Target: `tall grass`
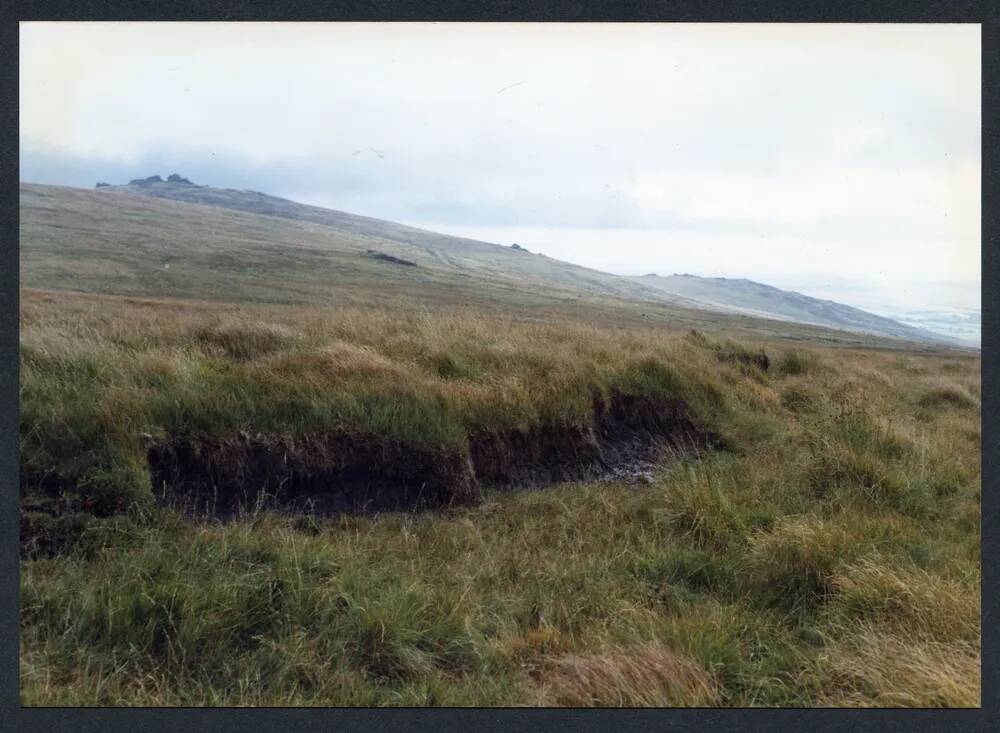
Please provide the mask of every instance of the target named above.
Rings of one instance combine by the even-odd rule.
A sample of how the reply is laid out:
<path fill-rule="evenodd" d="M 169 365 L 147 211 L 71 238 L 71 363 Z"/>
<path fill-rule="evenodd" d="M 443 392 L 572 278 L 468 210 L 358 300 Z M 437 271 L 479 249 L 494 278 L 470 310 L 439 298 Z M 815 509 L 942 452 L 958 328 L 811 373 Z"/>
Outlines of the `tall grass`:
<path fill-rule="evenodd" d="M 709 352 L 653 331 L 616 333 L 583 326 L 534 325 L 469 316 L 360 312 L 238 310 L 222 316 L 214 309 L 165 309 L 161 314 L 127 306 L 87 309 L 67 298 L 83 312 L 72 314 L 55 302 L 26 300 L 22 321 L 21 378 L 22 472 L 31 480 L 44 480 L 81 495 L 81 500 L 109 510 L 123 503 L 142 501 L 149 485 L 143 473 L 144 437 L 180 436 L 224 437 L 243 432 L 293 437 L 339 430 L 381 437 L 423 447 L 460 447 L 475 427 L 526 429 L 542 423 L 582 423 L 590 419 L 593 395 L 621 391 L 631 394 L 685 398 L 710 423 L 724 406 L 723 391 L 708 368 Z"/>
<path fill-rule="evenodd" d="M 194 304 L 124 305 L 84 298 L 27 296 L 22 305 L 22 466 L 29 476 L 70 478 L 92 504 L 61 515 L 60 547 L 25 559 L 21 576 L 21 696 L 27 705 L 724 705 L 976 706 L 980 699 L 980 508 L 979 360 L 959 355 L 920 355 L 797 346 L 791 359 L 784 344 L 726 345 L 729 335 L 684 336 L 650 328 L 520 322 L 483 316 L 369 311 L 210 309 Z M 566 484 L 539 491 L 487 494 L 482 504 L 434 514 L 321 517 L 251 514 L 227 523 L 193 522 L 148 502 L 142 437 L 183 433 L 217 436 L 240 430 L 296 435 L 340 425 L 431 445 L 458 444 L 475 425 L 521 426 L 584 419 L 595 390 L 681 396 L 703 422 L 722 434 L 728 449 L 701 457 L 666 457 L 649 484 Z M 774 359 L 767 369 L 720 355 L 742 351 Z M 973 403 L 926 397 L 948 392 L 977 398 Z M 24 506 L 44 503 L 28 483 Z"/>

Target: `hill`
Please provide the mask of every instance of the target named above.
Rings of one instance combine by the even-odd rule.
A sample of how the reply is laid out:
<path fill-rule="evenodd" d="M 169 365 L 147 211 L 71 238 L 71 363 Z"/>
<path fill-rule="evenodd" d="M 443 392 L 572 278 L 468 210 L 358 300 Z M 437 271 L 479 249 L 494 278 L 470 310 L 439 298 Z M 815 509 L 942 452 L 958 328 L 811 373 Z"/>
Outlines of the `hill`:
<path fill-rule="evenodd" d="M 338 305 L 410 302 L 414 307 L 460 303 L 471 307 L 512 308 L 529 315 L 533 306 L 578 306 L 581 301 L 636 306 L 644 295 L 656 302 L 656 291 L 645 292 L 629 280 L 501 246 L 460 239 L 289 202 L 284 216 L 243 210 L 262 197 L 248 192 L 240 205 L 225 190 L 170 185 L 109 187 L 93 190 L 22 183 L 20 191 L 21 285 L 30 287 L 152 297 L 174 297 L 258 303 Z M 231 206 L 173 200 L 173 195 L 228 202 Z M 705 314 L 692 313 L 695 323 Z M 292 219 L 292 207 L 301 215 Z"/>
<path fill-rule="evenodd" d="M 683 274 L 664 276 L 649 274 L 633 279 L 643 285 L 671 295 L 685 298 L 703 307 L 716 310 L 825 326 L 851 331 L 876 334 L 921 341 L 953 342 L 949 338 L 850 306 L 832 301 L 814 298 L 797 292 L 784 290 L 747 279 L 709 278 Z"/>
<path fill-rule="evenodd" d="M 657 278 L 636 279 L 600 272 L 515 248 L 449 236 L 386 221 L 298 203 L 257 192 L 215 188 L 153 177 L 121 186 L 104 185 L 92 190 L 30 184 L 21 184 L 21 274 L 23 286 L 154 297 L 181 297 L 240 302 L 340 305 L 409 302 L 414 307 L 460 303 L 467 306 L 506 310 L 523 318 L 553 308 L 570 317 L 588 317 L 590 305 L 605 319 L 610 312 L 629 320 L 643 319 L 678 326 L 722 326 L 753 334 L 846 343 L 873 343 L 868 335 L 891 338 L 882 345 L 899 345 L 898 338 L 941 344 L 941 337 L 837 304 L 836 313 L 851 312 L 853 317 L 819 319 L 801 309 L 793 316 L 773 310 L 725 307 L 697 292 L 672 292 Z M 865 333 L 855 337 L 829 328 Z"/>
<path fill-rule="evenodd" d="M 978 706 L 981 702 L 981 389 L 979 356 L 883 337 L 679 305 L 677 295 L 635 296 L 641 284 L 485 243 L 413 244 L 409 236 L 352 219 L 343 226 L 136 193 L 134 186 L 93 190 L 22 186 L 19 386 L 20 680 L 22 705 L 615 706 Z"/>
<path fill-rule="evenodd" d="M 319 225 L 345 238 L 389 244 L 403 248 L 409 258 L 426 259 L 425 263 L 481 275 L 526 278 L 530 281 L 543 280 L 546 284 L 598 293 L 632 297 L 656 297 L 655 293 L 625 278 L 558 261 L 514 247 L 509 247 L 441 234 L 384 220 L 299 203 L 255 191 L 227 189 L 187 183 L 144 180 L 124 185 L 101 187 L 100 194 L 126 193 L 227 209 Z"/>

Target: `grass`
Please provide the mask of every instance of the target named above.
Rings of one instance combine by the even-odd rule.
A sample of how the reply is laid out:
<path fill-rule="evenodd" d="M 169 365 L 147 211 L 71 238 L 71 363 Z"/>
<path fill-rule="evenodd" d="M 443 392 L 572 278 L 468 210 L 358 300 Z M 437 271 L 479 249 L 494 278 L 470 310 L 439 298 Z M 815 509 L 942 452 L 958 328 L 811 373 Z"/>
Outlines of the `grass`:
<path fill-rule="evenodd" d="M 212 201 L 219 205 L 203 206 L 117 191 L 23 184 L 20 188 L 20 280 L 21 286 L 143 298 L 183 298 L 207 300 L 224 312 L 234 304 L 320 306 L 328 309 L 409 311 L 441 310 L 524 321 L 618 324 L 648 328 L 724 330 L 738 338 L 779 337 L 809 342 L 897 349 L 910 348 L 895 340 L 807 325 L 685 308 L 663 300 L 663 293 L 629 278 L 618 277 L 505 247 L 416 230 L 397 224 L 271 199 L 262 209 L 278 215 L 259 215 L 261 202 L 256 197 L 219 189 L 172 187 L 174 192 Z M 416 262 L 417 267 L 400 267 L 365 255 L 370 250 Z"/>
<path fill-rule="evenodd" d="M 699 333 L 607 317 L 566 319 L 560 311 L 541 311 L 532 323 L 485 310 L 276 307 L 135 299 L 24 290 L 21 305 L 21 450 L 23 503 L 38 522 L 50 521 L 56 546 L 23 559 L 21 578 L 21 698 L 25 705 L 724 705 L 976 706 L 980 699 L 980 491 L 979 359 L 970 355 L 824 347 L 711 330 Z M 461 446 L 476 426 L 522 427 L 586 419 L 593 391 L 682 397 L 701 423 L 722 434 L 728 450 L 663 460 L 650 484 L 569 483 L 538 491 L 488 492 L 481 504 L 433 513 L 293 518 L 258 512 L 227 523 L 188 520 L 151 501 L 143 437 L 226 436 L 242 431 L 294 437 L 341 427 L 428 446 Z"/>
<path fill-rule="evenodd" d="M 709 420 L 722 409 L 720 385 L 703 368 L 709 354 L 685 341 L 651 331 L 611 337 L 593 327 L 526 324 L 500 319 L 355 311 L 285 311 L 248 308 L 221 315 L 214 308 L 143 304 L 66 296 L 28 296 L 23 302 L 21 368 L 21 470 L 30 479 L 43 478 L 86 505 L 109 511 L 148 494 L 143 436 L 229 436 L 242 431 L 294 438 L 341 429 L 431 448 L 463 447 L 468 432 L 477 427 L 524 429 L 545 423 L 583 423 L 590 419 L 592 395 L 616 390 L 631 394 L 685 398 Z"/>
<path fill-rule="evenodd" d="M 980 693 L 980 363 L 977 356 L 805 325 L 684 309 L 644 296 L 634 283 L 541 257 L 299 206 L 286 219 L 114 193 L 28 185 L 21 188 L 21 488 L 23 541 L 21 575 L 21 702 L 28 705 L 493 705 L 977 706 Z M 340 431 L 461 457 L 474 431 L 584 425 L 591 417 L 595 397 L 612 394 L 680 399 L 725 448 L 701 456 L 665 456 L 648 483 L 567 483 L 536 491 L 487 491 L 478 504 L 421 513 L 291 517 L 253 510 L 230 521 L 193 520 L 157 504 L 152 495 L 147 445 L 172 438 L 225 442 L 245 433 L 302 449 L 314 436 Z M 369 249 L 417 263 L 405 269 L 364 255 Z"/>
<path fill-rule="evenodd" d="M 578 706 L 621 707 L 672 707 L 680 705 L 710 706 L 718 703 L 718 693 L 711 678 L 700 665 L 677 655 L 668 649 L 649 645 L 622 651 L 601 654 L 556 656 L 550 660 L 538 676 L 544 676 L 541 697 L 542 704 Z"/>

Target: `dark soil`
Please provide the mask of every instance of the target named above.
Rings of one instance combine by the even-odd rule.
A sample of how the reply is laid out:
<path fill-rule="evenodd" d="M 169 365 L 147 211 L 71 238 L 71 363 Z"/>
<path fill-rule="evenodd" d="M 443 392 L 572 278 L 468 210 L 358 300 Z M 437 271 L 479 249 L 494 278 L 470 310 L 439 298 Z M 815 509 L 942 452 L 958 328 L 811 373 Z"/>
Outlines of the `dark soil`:
<path fill-rule="evenodd" d="M 293 440 L 264 436 L 239 436 L 224 440 L 175 439 L 151 445 L 148 455 L 154 493 L 161 500 L 195 513 L 226 516 L 257 507 L 323 514 L 347 511 L 414 510 L 477 502 L 481 487 L 504 488 L 532 487 L 573 480 L 647 480 L 663 450 L 697 452 L 714 446 L 714 437 L 694 424 L 683 401 L 618 394 L 607 400 L 594 397 L 592 425 L 546 425 L 526 431 L 477 431 L 470 435 L 468 452 L 421 449 L 371 436 L 330 434 Z"/>
<path fill-rule="evenodd" d="M 664 448 L 698 452 L 710 446 L 715 438 L 692 423 L 684 400 L 657 399 L 615 393 L 607 403 L 599 396 L 594 397 L 592 425 L 588 426 L 545 426 L 527 431 L 477 432 L 470 436 L 470 454 L 477 479 L 485 486 L 503 488 L 545 485 L 562 481 L 641 478 L 646 477 Z"/>
<path fill-rule="evenodd" d="M 152 445 L 148 455 L 154 493 L 164 502 L 178 504 L 191 511 L 226 516 L 244 510 L 279 506 L 295 511 L 322 513 L 390 509 L 415 509 L 473 502 L 478 498 L 478 489 L 467 457 L 457 451 L 432 451 L 367 436 L 328 434 L 293 441 L 265 436 L 239 436 L 226 440 L 177 439 Z"/>

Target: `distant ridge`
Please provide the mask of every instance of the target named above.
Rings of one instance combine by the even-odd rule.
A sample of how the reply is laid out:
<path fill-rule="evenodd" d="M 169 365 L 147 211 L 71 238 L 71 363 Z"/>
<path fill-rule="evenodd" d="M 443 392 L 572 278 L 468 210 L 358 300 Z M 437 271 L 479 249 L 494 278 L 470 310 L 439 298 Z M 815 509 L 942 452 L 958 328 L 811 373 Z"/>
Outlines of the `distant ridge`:
<path fill-rule="evenodd" d="M 688 275 L 626 277 L 598 271 L 529 252 L 519 245 L 506 246 L 438 233 L 389 221 L 301 203 L 255 191 L 219 188 L 196 183 L 175 172 L 165 179 L 156 174 L 118 186 L 103 182 L 91 190 L 30 184 L 21 184 L 22 232 L 37 233 L 53 256 L 75 258 L 68 250 L 88 246 L 88 237 L 96 236 L 95 249 L 135 274 L 114 287 L 127 290 L 146 280 L 162 290 L 172 286 L 194 295 L 208 270 L 234 287 L 251 273 L 259 288 L 257 298 L 303 303 L 334 286 L 367 287 L 374 279 L 393 278 L 384 268 L 370 272 L 361 259 L 423 274 L 406 287 L 444 289 L 445 293 L 483 286 L 508 292 L 562 293 L 563 299 L 584 295 L 610 297 L 636 304 L 653 303 L 693 311 L 734 314 L 926 343 L 968 346 L 956 340 L 839 303 L 811 297 L 743 279 L 707 278 Z M 153 243 L 168 238 L 173 253 L 154 277 L 147 271 L 152 260 L 163 256 L 163 248 Z M 237 251 L 270 262 L 267 268 L 247 270 L 236 266 Z M 43 288 L 51 276 L 38 280 L 34 273 L 53 272 L 52 260 L 37 259 L 48 269 L 21 269 Z M 221 220 L 204 230 L 209 211 L 229 211 L 234 219 Z M 170 201 L 169 208 L 150 209 L 139 200 Z M 304 271 L 295 262 L 308 258 L 316 263 Z M 131 250 L 122 251 L 114 241 L 132 241 Z M 103 289 L 104 275 L 94 275 L 94 288 Z M 63 211 L 70 218 L 57 224 L 51 218 Z M 104 222 L 100 230 L 92 230 L 94 216 Z M 22 249 L 33 240 L 22 235 Z M 333 280 L 325 281 L 327 271 L 336 273 Z M 189 275 L 181 277 L 180 264 Z"/>
<path fill-rule="evenodd" d="M 951 343 L 952 339 L 847 305 L 781 289 L 747 279 L 701 277 L 685 274 L 662 276 L 650 273 L 633 279 L 662 292 L 695 301 L 706 307 L 722 311 L 752 315 L 837 328 L 845 330 L 919 340 Z"/>

